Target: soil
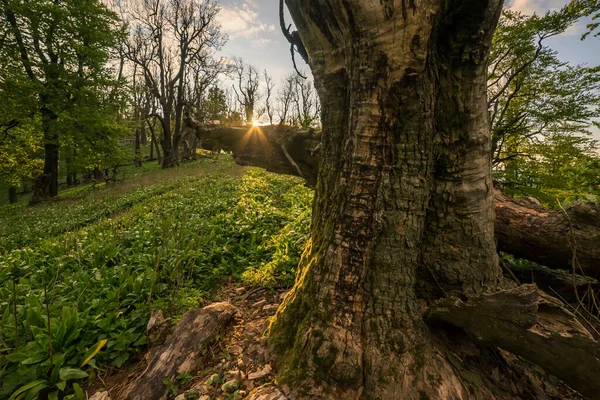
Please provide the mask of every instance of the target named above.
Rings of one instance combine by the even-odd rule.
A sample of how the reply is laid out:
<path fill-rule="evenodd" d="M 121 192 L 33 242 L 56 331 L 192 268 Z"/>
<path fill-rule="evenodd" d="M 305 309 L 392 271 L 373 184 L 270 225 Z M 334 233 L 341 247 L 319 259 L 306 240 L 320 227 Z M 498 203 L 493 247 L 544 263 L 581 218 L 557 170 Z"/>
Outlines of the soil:
<path fill-rule="evenodd" d="M 194 376 L 181 377 L 172 387 L 167 399 L 226 400 L 234 400 L 248 398 L 254 400 L 284 400 L 288 398 L 281 393 L 290 393 L 290 389 L 284 386 L 281 391 L 274 386 L 275 373 L 269 351 L 266 345 L 265 333 L 273 316 L 288 290 L 237 286 L 233 282 L 223 286 L 212 300 L 216 302 L 226 301 L 238 308 L 238 314 L 219 340 L 208 349 L 202 359 L 198 360 L 198 370 Z M 514 376 L 513 385 L 523 384 L 527 386 L 533 383 L 540 386 L 538 392 L 545 393 L 544 399 L 561 400 L 585 399 L 567 386 L 542 370 L 507 352 L 498 349 L 494 354 L 502 360 L 497 361 L 502 364 L 522 365 L 522 382 Z M 141 360 L 124 370 L 118 371 L 113 370 L 101 375 L 87 391 L 89 400 L 119 400 L 121 394 L 145 369 L 158 346 L 141 355 Z M 470 341 L 464 343 L 464 335 L 455 334 L 461 339 L 457 340 L 450 329 L 446 336 L 449 341 L 453 342 L 464 361 L 481 359 L 482 355 Z M 110 397 L 95 397 L 91 395 L 99 391 L 107 391 Z M 496 379 L 497 371 L 492 370 L 489 377 Z"/>
<path fill-rule="evenodd" d="M 223 399 L 229 400 L 245 398 L 253 390 L 273 381 L 274 375 L 264 335 L 269 325 L 269 320 L 273 316 L 288 290 L 237 286 L 231 283 L 223 286 L 212 300 L 216 302 L 226 301 L 235 306 L 239 311 L 233 323 L 228 326 L 222 337 L 208 349 L 203 359 L 199 360 L 197 373 L 192 377 L 182 377 L 174 384 L 168 398 L 212 400 Z M 107 391 L 111 400 L 118 400 L 122 392 L 144 371 L 157 348 L 152 348 L 142 355 L 137 362 L 123 370 L 109 370 L 99 375 L 97 380 L 87 390 L 88 398 L 92 399 L 95 392 Z M 223 390 L 222 386 L 231 381 L 238 381 L 237 389 L 233 390 L 233 384 Z"/>

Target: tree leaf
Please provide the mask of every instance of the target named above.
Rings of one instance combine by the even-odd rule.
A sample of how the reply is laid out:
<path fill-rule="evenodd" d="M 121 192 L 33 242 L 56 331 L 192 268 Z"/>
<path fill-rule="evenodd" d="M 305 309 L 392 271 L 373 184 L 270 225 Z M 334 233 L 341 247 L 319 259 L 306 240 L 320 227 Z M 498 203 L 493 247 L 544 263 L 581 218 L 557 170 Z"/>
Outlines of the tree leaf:
<path fill-rule="evenodd" d="M 89 377 L 88 373 L 78 368 L 64 367 L 65 368 L 61 368 L 59 375 L 61 380 L 67 381 L 70 380 L 83 379 Z"/>
<path fill-rule="evenodd" d="M 105 346 L 108 341 L 107 339 L 104 339 L 99 341 L 96 345 L 89 349 L 84 356 L 84 360 L 79 367 L 83 367 Z"/>

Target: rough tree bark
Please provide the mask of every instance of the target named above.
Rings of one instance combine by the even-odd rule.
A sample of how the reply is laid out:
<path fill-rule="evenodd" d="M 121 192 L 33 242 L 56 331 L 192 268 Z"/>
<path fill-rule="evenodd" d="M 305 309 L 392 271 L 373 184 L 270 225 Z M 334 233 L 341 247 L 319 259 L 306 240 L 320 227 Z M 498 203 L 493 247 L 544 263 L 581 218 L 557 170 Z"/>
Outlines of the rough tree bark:
<path fill-rule="evenodd" d="M 498 249 L 514 255 L 520 258 L 529 259 L 553 269 L 566 269 L 587 275 L 593 278 L 600 278 L 600 210 L 600 206 L 591 202 L 575 202 L 562 210 L 549 210 L 527 199 L 511 199 L 507 197 L 499 190 L 495 190 L 496 218 L 495 226 L 498 243 Z"/>
<path fill-rule="evenodd" d="M 281 381 L 290 384 L 298 397 L 365 399 L 529 398 L 526 394 L 502 384 L 511 380 L 505 367 L 496 383 L 487 379 L 483 360 L 475 366 L 465 363 L 459 368 L 450 360 L 454 350 L 443 339 L 443 330 L 427 324 L 423 313 L 439 298 L 476 298 L 509 288 L 502 276 L 495 247 L 490 152 L 490 135 L 486 102 L 486 60 L 493 31 L 502 7 L 502 0 L 423 0 L 419 1 L 315 0 L 286 0 L 308 54 L 322 106 L 323 136 L 310 239 L 299 266 L 296 285 L 284 300 L 269 330 L 269 340 L 277 355 Z M 461 320 L 447 320 L 462 329 Z"/>
<path fill-rule="evenodd" d="M 306 390 L 305 395 L 350 398 L 468 398 L 461 378 L 454 371 L 421 315 L 420 304 L 443 295 L 471 296 L 503 287 L 494 243 L 489 131 L 485 98 L 486 64 L 489 45 L 502 5 L 502 1 L 422 1 L 418 2 L 318 1 L 304 2 L 288 0 L 287 4 L 310 57 L 310 63 L 322 104 L 323 138 L 310 241 L 302 259 L 296 285 L 284 301 L 270 330 L 270 340 L 281 362 L 282 379 Z M 488 396 L 486 387 L 474 388 L 479 396 Z"/>

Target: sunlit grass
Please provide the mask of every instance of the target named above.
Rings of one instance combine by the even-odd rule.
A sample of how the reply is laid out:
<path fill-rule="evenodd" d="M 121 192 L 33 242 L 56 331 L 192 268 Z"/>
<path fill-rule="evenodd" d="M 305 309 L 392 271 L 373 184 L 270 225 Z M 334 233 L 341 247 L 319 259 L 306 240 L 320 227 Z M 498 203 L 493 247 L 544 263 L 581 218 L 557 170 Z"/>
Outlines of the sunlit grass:
<path fill-rule="evenodd" d="M 218 162 L 172 170 L 167 180 L 160 170 L 147 177 L 149 181 L 139 188 L 126 180 L 122 185 L 83 194 L 79 193 L 62 201 L 0 215 L 0 224 L 21 222 L 30 226 L 14 227 L 4 241 L 13 248 L 0 253 L 0 300 L 0 333 L 2 340 L 0 351 L 0 398 L 8 397 L 18 386 L 46 376 L 50 372 L 43 364 L 50 358 L 48 340 L 41 340 L 47 333 L 46 322 L 33 327 L 29 321 L 44 321 L 47 303 L 54 337 L 60 326 L 76 326 L 79 333 L 69 349 L 66 364 L 78 368 L 85 353 L 99 343 L 107 341 L 95 358 L 97 365 L 123 367 L 133 355 L 147 347 L 145 328 L 151 309 L 158 307 L 175 318 L 189 308 L 204 304 L 221 282 L 229 279 L 242 280 L 249 284 L 292 285 L 295 268 L 308 231 L 312 193 L 299 179 L 267 173 L 261 170 L 236 167 L 227 156 Z M 22 357 L 5 357 L 16 352 L 36 356 L 25 364 Z M 17 305 L 18 349 L 15 334 L 14 301 Z"/>

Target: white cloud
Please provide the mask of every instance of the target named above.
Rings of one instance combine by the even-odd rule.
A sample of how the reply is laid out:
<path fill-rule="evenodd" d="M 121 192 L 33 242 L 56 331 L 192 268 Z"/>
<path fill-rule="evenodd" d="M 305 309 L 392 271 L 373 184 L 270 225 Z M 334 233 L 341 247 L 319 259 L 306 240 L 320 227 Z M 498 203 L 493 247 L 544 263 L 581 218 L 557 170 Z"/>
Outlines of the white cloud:
<path fill-rule="evenodd" d="M 253 39 L 252 42 L 253 43 L 255 47 L 263 47 L 273 42 L 273 40 L 268 38 L 260 38 L 258 39 Z"/>
<path fill-rule="evenodd" d="M 536 14 L 544 14 L 548 11 L 553 10 L 557 10 L 561 8 L 569 2 L 568 0 L 513 0 L 509 3 L 510 9 L 528 14 L 538 13 Z"/>
<path fill-rule="evenodd" d="M 247 39 L 256 38 L 263 33 L 275 31 L 275 26 L 262 23 L 259 18 L 257 11 L 256 12 L 257 4 L 252 0 L 246 0 L 241 6 L 237 5 L 226 6 L 222 6 L 218 15 L 218 19 L 224 31 L 228 34 L 231 39 L 242 37 Z"/>
<path fill-rule="evenodd" d="M 538 15 L 542 15 L 549 11 L 555 11 L 560 9 L 569 3 L 569 0 L 513 0 L 508 3 L 510 9 L 527 14 L 537 13 Z M 567 30 L 559 36 L 581 36 L 585 31 L 585 24 L 581 23 L 577 23 L 567 28 Z"/>

